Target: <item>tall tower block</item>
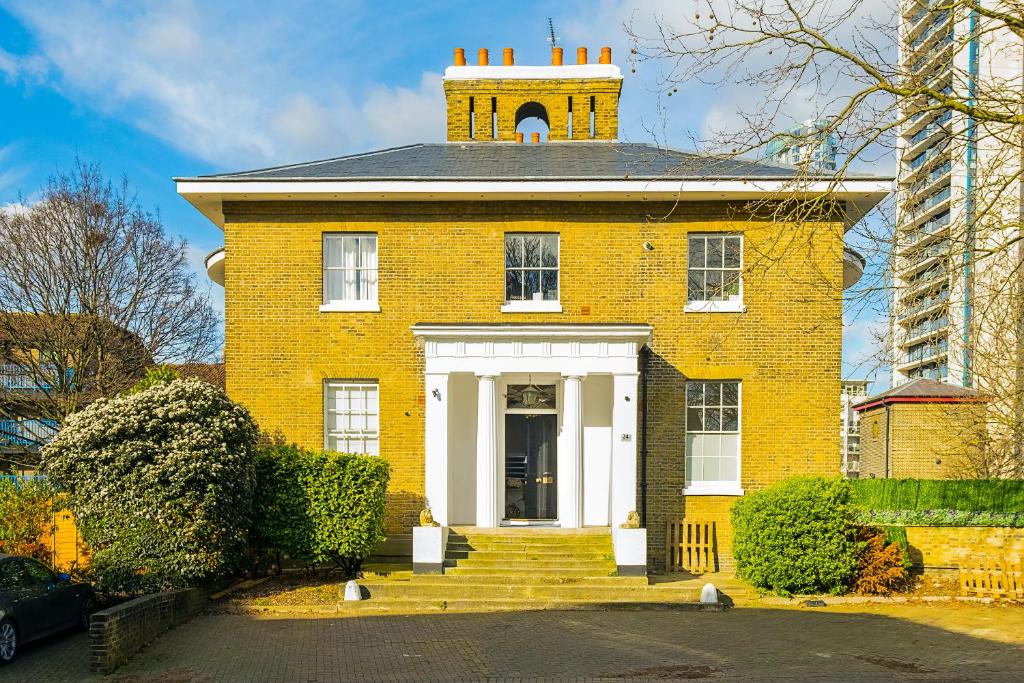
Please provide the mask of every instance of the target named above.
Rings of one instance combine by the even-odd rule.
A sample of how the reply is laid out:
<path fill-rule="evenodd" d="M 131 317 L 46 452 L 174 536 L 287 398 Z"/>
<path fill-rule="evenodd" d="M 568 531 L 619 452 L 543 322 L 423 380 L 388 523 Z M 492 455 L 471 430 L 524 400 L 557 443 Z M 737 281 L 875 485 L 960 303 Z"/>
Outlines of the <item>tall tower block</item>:
<path fill-rule="evenodd" d="M 616 140 L 618 133 L 618 105 L 622 82 L 621 69 L 611 63 L 611 48 L 602 48 L 598 64 L 587 63 L 587 48 L 578 48 L 576 64 L 563 64 L 562 48 L 552 48 L 552 64 L 547 66 L 516 66 L 512 48 L 504 48 L 501 65 L 491 65 L 488 50 L 482 47 L 478 52 L 476 65 L 467 65 L 463 48 L 455 49 L 455 64 L 446 69 L 443 83 L 447 102 L 447 140 L 454 142 L 516 141 L 516 128 L 524 119 L 538 118 L 549 126 L 549 139 L 553 141 L 582 140 Z"/>

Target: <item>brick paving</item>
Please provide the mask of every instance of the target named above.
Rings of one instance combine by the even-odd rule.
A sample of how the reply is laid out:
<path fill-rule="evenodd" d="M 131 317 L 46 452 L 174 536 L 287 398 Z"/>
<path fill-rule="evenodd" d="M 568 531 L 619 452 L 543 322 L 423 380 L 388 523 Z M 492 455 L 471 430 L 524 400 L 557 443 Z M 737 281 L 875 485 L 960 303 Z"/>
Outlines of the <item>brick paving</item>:
<path fill-rule="evenodd" d="M 12 666 L 0 670 L 0 681 L 106 681 L 110 683 L 294 681 L 300 682 L 548 679 L 553 680 L 668 679 L 843 680 L 1019 681 L 1024 664 L 1024 609 L 1011 607 L 906 605 L 814 610 L 743 608 L 721 613 L 658 611 L 544 612 L 316 618 L 270 618 L 225 614 L 206 614 L 162 637 L 112 676 L 100 680 L 86 674 L 88 644 L 83 633 L 34 648 Z"/>

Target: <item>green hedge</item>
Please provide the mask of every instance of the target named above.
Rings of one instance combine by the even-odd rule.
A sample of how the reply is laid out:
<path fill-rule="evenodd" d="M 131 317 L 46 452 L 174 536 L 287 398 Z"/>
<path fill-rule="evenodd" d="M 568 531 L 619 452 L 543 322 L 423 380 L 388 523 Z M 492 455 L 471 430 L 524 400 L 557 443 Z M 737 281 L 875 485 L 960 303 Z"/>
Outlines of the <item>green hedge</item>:
<path fill-rule="evenodd" d="M 932 480 L 910 479 L 861 479 L 852 481 L 855 502 L 874 511 L 922 511 L 953 510 L 963 512 L 981 512 L 1014 514 L 1024 511 L 1024 480 Z"/>
<path fill-rule="evenodd" d="M 293 559 L 312 564 L 331 562 L 342 568 L 346 575 L 353 576 L 359 571 L 362 562 L 384 538 L 384 519 L 387 486 L 390 474 L 389 462 L 378 457 L 308 450 L 291 445 L 277 443 L 261 448 L 256 459 L 256 500 L 254 504 L 253 542 L 258 555 L 284 553 Z"/>

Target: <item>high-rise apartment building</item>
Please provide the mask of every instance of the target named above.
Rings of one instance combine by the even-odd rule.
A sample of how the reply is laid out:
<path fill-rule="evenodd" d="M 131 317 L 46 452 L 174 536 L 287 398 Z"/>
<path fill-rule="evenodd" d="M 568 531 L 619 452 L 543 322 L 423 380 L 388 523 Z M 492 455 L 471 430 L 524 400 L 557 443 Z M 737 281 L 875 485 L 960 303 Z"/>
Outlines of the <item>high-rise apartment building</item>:
<path fill-rule="evenodd" d="M 795 166 L 801 166 L 806 163 L 809 169 L 815 171 L 832 171 L 836 170 L 837 142 L 835 135 L 828 130 L 828 122 L 824 120 L 809 120 L 798 126 L 789 129 L 782 138 L 771 141 L 765 148 L 765 158 L 778 163 Z"/>
<path fill-rule="evenodd" d="M 977 386 L 979 357 L 988 356 L 992 364 L 1011 362 L 1001 351 L 982 348 L 1006 336 L 979 319 L 993 310 L 992 298 L 1008 291 L 1011 272 L 1021 264 L 1019 251 L 991 249 L 993 245 L 1007 245 L 1020 227 L 1021 194 L 1019 181 L 1009 181 L 1021 168 L 1020 130 L 993 128 L 924 99 L 904 103 L 903 116 L 909 116 L 898 137 L 899 183 L 897 198 L 897 237 L 893 249 L 894 296 L 891 310 L 893 371 L 893 386 L 921 376 L 963 386 Z M 973 12 L 969 3 L 952 3 L 942 0 L 903 0 L 900 33 L 900 64 L 907 81 L 926 84 L 959 100 L 997 107 L 1001 97 L 1022 98 L 1022 38 Z"/>
<path fill-rule="evenodd" d="M 860 445 L 859 414 L 853 410 L 853 405 L 864 400 L 868 394 L 869 379 L 849 379 L 841 382 L 840 408 L 840 461 L 842 473 L 851 478 L 858 478 L 860 470 Z"/>

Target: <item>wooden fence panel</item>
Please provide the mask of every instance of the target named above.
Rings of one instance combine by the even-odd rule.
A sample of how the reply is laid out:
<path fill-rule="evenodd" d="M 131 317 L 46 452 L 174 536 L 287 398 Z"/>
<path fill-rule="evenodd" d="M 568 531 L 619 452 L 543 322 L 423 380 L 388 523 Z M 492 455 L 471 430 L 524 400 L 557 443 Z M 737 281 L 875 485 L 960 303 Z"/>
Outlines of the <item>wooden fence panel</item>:
<path fill-rule="evenodd" d="M 74 566 L 83 567 L 88 565 L 88 552 L 81 535 L 78 530 L 72 513 L 66 509 L 54 511 L 52 523 L 39 541 L 50 551 L 50 566 L 57 571 L 66 571 Z"/>
<path fill-rule="evenodd" d="M 959 567 L 959 581 L 961 592 L 969 596 L 1017 599 L 1024 599 L 1024 572 L 1022 572 L 1022 561 L 1020 557 L 983 557 L 966 558 L 961 561 Z"/>
<path fill-rule="evenodd" d="M 666 538 L 666 560 L 665 571 L 670 572 L 678 572 L 703 573 L 717 571 L 717 555 L 715 522 L 685 518 L 667 523 Z"/>

